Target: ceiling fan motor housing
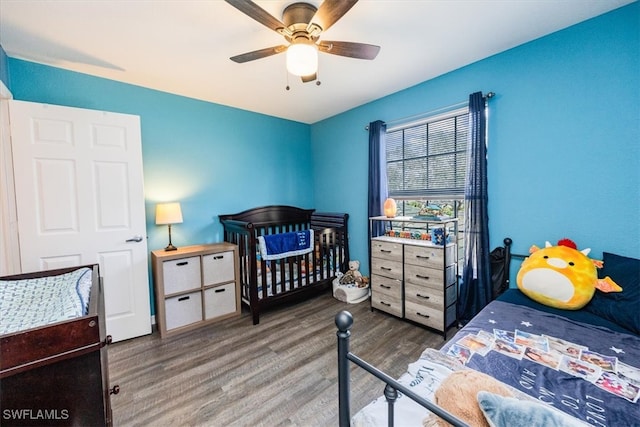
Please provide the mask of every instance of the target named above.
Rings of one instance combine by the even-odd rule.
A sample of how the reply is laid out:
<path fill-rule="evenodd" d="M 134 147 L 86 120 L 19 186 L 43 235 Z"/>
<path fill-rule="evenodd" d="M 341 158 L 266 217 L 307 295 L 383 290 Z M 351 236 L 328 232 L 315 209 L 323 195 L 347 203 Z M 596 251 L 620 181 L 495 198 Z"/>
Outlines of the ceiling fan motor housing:
<path fill-rule="evenodd" d="M 303 24 L 305 28 L 311 20 L 315 14 L 317 10 L 317 8 L 310 4 L 302 2 L 296 2 L 286 7 L 283 12 L 283 23 L 288 27 L 294 24 Z"/>
<path fill-rule="evenodd" d="M 290 43 L 301 43 L 310 42 L 314 43 L 318 39 L 321 29 L 313 25 L 310 33 L 308 26 L 317 11 L 316 7 L 308 3 L 300 2 L 296 2 L 286 7 L 283 12 L 283 22 L 289 31 L 282 33 Z"/>

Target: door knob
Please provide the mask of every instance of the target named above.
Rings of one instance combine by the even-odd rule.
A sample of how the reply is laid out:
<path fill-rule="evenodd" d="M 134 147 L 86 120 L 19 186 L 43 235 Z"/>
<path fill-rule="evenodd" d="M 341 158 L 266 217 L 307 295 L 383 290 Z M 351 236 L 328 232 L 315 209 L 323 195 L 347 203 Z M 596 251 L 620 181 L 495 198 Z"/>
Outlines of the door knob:
<path fill-rule="evenodd" d="M 140 236 L 133 236 L 135 237 L 126 240 L 126 242 L 140 242 L 144 239 Z"/>

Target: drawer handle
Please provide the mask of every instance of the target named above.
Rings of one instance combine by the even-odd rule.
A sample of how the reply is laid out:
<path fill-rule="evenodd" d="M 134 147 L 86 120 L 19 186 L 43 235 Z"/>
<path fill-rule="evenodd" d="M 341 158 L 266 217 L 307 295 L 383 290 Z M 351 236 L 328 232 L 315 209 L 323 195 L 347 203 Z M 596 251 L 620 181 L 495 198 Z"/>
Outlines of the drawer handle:
<path fill-rule="evenodd" d="M 429 276 L 425 276 L 416 274 L 417 279 L 418 278 L 427 280 L 431 278 Z"/>
<path fill-rule="evenodd" d="M 391 286 L 386 285 L 382 284 L 380 284 L 380 287 L 387 289 L 391 289 Z"/>
<path fill-rule="evenodd" d="M 387 303 L 383 301 L 380 301 L 380 304 L 384 305 L 388 307 L 391 307 L 391 304 Z"/>
<path fill-rule="evenodd" d="M 385 250 L 381 249 L 380 252 L 387 253 L 391 253 L 391 251 L 389 250 Z"/>
<path fill-rule="evenodd" d="M 186 296 L 178 298 L 178 301 L 182 301 L 189 300 L 190 298 L 190 296 Z"/>
<path fill-rule="evenodd" d="M 217 293 L 225 292 L 226 289 L 222 288 L 223 289 L 215 289 L 214 292 Z"/>
<path fill-rule="evenodd" d="M 420 298 L 426 299 L 430 299 L 430 296 L 426 295 L 419 294 L 415 295 Z"/>
<path fill-rule="evenodd" d="M 380 269 L 387 271 L 391 271 L 392 269 L 393 268 L 384 267 L 380 267 Z"/>
<path fill-rule="evenodd" d="M 225 257 L 222 255 L 217 255 L 219 256 L 214 256 L 213 259 L 216 260 L 222 259 Z"/>
<path fill-rule="evenodd" d="M 179 262 L 175 265 L 180 266 L 188 265 L 188 261 L 182 261 L 184 262 Z"/>
<path fill-rule="evenodd" d="M 421 259 L 430 259 L 430 257 L 428 256 L 416 255 L 416 258 Z"/>
<path fill-rule="evenodd" d="M 415 313 L 419 316 L 426 318 L 430 318 L 430 316 L 428 315 L 423 314 L 419 312 Z"/>

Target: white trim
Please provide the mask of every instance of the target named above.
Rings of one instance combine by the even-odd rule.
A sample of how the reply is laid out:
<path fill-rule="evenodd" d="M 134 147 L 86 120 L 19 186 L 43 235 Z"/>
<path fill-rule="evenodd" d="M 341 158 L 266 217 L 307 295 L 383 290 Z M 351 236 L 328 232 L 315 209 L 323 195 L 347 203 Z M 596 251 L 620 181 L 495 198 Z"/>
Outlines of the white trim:
<path fill-rule="evenodd" d="M 0 99 L 13 99 L 12 93 L 10 91 L 6 86 L 2 80 L 0 80 Z"/>
<path fill-rule="evenodd" d="M 11 141 L 10 118 L 9 109 L 12 95 L 1 80 L 0 83 L 0 164 L 1 168 L 0 179 L 0 198 L 2 206 L 0 210 L 0 258 L 0 275 L 8 275 L 21 273 L 20 247 L 19 243 L 18 224 L 13 169 L 13 161 Z"/>
<path fill-rule="evenodd" d="M 403 129 L 446 119 L 452 117 L 467 113 L 469 110 L 467 101 L 450 107 L 445 107 L 446 109 L 450 108 L 461 107 L 444 112 L 441 112 L 444 109 L 436 110 L 413 117 L 420 117 L 420 118 L 398 124 L 387 128 L 387 133 Z M 442 113 L 439 114 L 434 114 L 440 112 Z M 411 118 L 406 119 L 410 120 Z"/>

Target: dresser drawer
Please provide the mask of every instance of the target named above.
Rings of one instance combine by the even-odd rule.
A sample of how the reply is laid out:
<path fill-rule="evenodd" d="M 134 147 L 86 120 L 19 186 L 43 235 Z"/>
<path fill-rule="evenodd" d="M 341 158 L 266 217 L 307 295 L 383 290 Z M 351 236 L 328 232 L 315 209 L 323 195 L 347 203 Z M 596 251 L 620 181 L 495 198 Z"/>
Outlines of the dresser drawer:
<path fill-rule="evenodd" d="M 371 301 L 372 307 L 388 313 L 398 317 L 403 317 L 402 300 L 398 298 L 383 294 L 372 292 Z"/>
<path fill-rule="evenodd" d="M 438 246 L 427 246 L 406 244 L 404 248 L 405 259 L 405 263 L 408 264 L 433 268 L 443 268 L 445 264 L 444 256 L 445 254 L 445 248 Z M 446 248 L 446 264 L 450 265 L 455 263 L 455 245 L 448 245 Z"/>
<path fill-rule="evenodd" d="M 204 305 L 205 311 L 205 319 L 211 319 L 235 312 L 236 306 L 235 281 L 234 282 L 207 289 L 204 292 L 205 303 Z"/>
<path fill-rule="evenodd" d="M 414 302 L 414 303 L 442 309 L 443 307 L 447 307 L 455 303 L 457 299 L 456 290 L 456 286 L 448 286 L 444 292 L 442 288 L 438 289 L 434 289 L 429 287 L 425 287 L 409 283 L 405 284 L 405 300 Z"/>
<path fill-rule="evenodd" d="M 442 308 L 438 309 L 413 302 L 414 301 L 405 301 L 405 316 L 406 318 L 416 322 L 433 328 L 438 330 L 443 331 L 443 327 L 444 313 Z"/>
<path fill-rule="evenodd" d="M 402 262 L 394 261 L 386 259 L 376 258 L 372 258 L 371 274 L 377 274 L 382 276 L 399 280 L 402 280 L 403 276 L 403 266 Z"/>
<path fill-rule="evenodd" d="M 405 282 L 430 287 L 436 289 L 441 289 L 455 282 L 455 274 L 456 270 L 455 265 L 449 266 L 446 270 L 430 268 L 406 264 L 405 267 Z"/>
<path fill-rule="evenodd" d="M 437 310 L 430 307 L 421 306 L 412 302 L 405 302 L 405 318 L 409 319 L 416 322 L 443 332 L 456 321 L 456 306 L 452 305 L 445 310 Z"/>
<path fill-rule="evenodd" d="M 166 329 L 169 330 L 195 323 L 202 321 L 202 295 L 200 291 L 172 297 L 165 300 L 166 322 Z"/>
<path fill-rule="evenodd" d="M 419 286 L 442 290 L 444 287 L 443 283 L 444 273 L 441 269 L 437 269 L 405 264 L 405 282 L 414 284 Z"/>
<path fill-rule="evenodd" d="M 163 269 L 164 294 L 169 295 L 201 287 L 201 277 L 200 256 L 190 257 L 164 261 L 162 271 Z"/>
<path fill-rule="evenodd" d="M 437 309 L 442 309 L 444 306 L 444 291 L 441 289 L 435 289 L 421 286 L 409 283 L 405 284 L 405 300 L 423 306 L 428 306 Z"/>
<path fill-rule="evenodd" d="M 403 252 L 403 245 L 399 243 L 395 243 L 391 242 L 381 241 L 373 239 L 371 242 L 371 255 L 372 257 L 384 259 L 393 261 L 402 262 Z"/>
<path fill-rule="evenodd" d="M 371 281 L 370 286 L 372 293 L 388 295 L 398 299 L 402 299 L 402 283 L 400 280 L 392 279 L 374 274 L 371 277 Z"/>
<path fill-rule="evenodd" d="M 233 281 L 235 276 L 233 251 L 229 251 L 227 252 L 215 253 L 202 256 L 202 264 L 203 286 L 206 286 Z"/>

